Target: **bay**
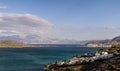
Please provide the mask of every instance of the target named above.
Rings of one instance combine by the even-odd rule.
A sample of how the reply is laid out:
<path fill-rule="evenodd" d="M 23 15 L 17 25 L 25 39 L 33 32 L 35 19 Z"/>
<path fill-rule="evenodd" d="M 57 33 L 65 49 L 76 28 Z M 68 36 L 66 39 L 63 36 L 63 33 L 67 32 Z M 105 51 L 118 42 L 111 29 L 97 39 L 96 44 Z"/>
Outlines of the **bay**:
<path fill-rule="evenodd" d="M 0 48 L 0 71 L 43 71 L 43 65 L 49 63 L 56 61 L 62 60 L 72 57 L 75 53 L 76 55 L 76 53 L 81 55 L 85 53 L 88 53 L 96 51 L 101 48 L 95 48 L 79 47 L 67 47 L 61 46 L 63 47 L 40 47 L 34 48 L 36 47 L 32 48 Z"/>

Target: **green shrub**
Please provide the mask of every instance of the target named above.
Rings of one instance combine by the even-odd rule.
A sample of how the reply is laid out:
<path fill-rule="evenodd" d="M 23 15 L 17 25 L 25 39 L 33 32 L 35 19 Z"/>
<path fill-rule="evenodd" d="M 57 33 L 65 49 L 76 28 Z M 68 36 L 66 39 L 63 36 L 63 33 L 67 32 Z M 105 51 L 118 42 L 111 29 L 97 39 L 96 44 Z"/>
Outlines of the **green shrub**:
<path fill-rule="evenodd" d="M 73 57 L 75 57 L 79 58 L 81 56 L 78 54 L 74 54 Z"/>

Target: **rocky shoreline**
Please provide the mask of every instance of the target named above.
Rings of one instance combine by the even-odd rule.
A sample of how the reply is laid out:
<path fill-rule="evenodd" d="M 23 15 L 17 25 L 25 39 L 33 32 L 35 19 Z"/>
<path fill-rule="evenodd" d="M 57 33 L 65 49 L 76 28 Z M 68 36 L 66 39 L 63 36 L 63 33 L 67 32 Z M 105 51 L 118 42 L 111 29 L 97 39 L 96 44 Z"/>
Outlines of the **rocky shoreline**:
<path fill-rule="evenodd" d="M 112 70 L 108 70 L 108 71 L 117 71 L 117 69 L 120 70 L 120 67 L 119 66 L 120 66 L 120 64 L 115 64 L 115 63 L 120 63 L 119 61 L 120 61 L 120 45 L 114 45 L 115 46 L 109 47 L 109 48 L 104 48 L 104 49 L 101 49 L 95 52 L 95 53 L 87 53 L 83 55 L 82 56 L 77 55 L 72 57 L 72 58 L 60 61 L 62 61 L 54 62 L 54 63 L 51 63 L 44 66 L 44 69 L 45 71 L 88 71 L 89 70 L 89 71 L 104 71 L 108 69 L 112 69 Z M 108 62 L 108 64 L 111 64 L 111 66 L 116 67 L 116 68 L 114 68 L 114 70 L 109 65 L 108 66 L 106 62 Z M 101 66 L 106 66 L 107 68 L 106 69 L 104 67 L 103 68 Z M 115 62 L 112 64 L 112 62 Z M 116 58 L 117 60 L 115 60 Z M 115 65 L 113 65 L 114 63 Z M 113 61 L 111 62 L 111 61 Z M 110 62 L 111 62 L 111 63 Z"/>

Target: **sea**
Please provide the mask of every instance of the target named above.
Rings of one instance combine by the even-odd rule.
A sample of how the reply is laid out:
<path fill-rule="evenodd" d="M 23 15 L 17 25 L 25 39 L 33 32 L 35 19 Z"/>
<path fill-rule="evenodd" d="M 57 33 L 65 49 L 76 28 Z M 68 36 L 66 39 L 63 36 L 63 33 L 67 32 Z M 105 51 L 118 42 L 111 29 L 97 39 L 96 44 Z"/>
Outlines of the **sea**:
<path fill-rule="evenodd" d="M 97 50 L 101 48 L 94 48 L 80 47 L 76 46 L 68 47 L 61 46 L 57 47 L 58 46 L 54 47 L 50 46 L 51 47 L 38 47 L 22 48 L 0 48 L 0 71 L 44 71 L 43 68 L 44 65 L 49 63 L 57 61 L 66 59 L 70 58 L 75 54 L 79 54 L 81 55 L 85 53 L 89 53 L 97 51 Z"/>

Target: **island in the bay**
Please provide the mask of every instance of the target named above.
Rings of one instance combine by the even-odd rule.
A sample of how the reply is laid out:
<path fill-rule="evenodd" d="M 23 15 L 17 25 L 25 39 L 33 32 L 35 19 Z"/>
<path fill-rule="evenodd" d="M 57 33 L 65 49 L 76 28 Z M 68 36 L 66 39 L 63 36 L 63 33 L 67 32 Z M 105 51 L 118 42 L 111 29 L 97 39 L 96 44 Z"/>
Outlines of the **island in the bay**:
<path fill-rule="evenodd" d="M 10 39 L 6 39 L 4 40 L 0 40 L 0 48 L 16 48 L 29 47 L 31 45 L 21 42 Z"/>

